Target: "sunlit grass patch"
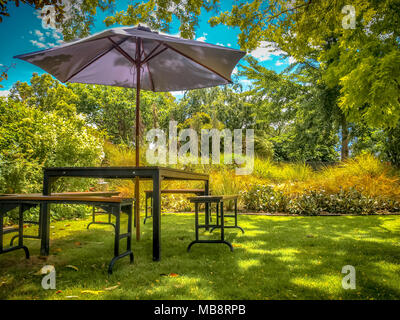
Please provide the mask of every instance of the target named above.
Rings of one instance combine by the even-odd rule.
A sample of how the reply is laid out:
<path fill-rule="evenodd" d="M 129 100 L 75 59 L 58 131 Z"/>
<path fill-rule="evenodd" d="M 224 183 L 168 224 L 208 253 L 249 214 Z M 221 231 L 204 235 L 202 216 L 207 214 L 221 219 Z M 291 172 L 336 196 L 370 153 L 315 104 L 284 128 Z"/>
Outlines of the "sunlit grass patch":
<path fill-rule="evenodd" d="M 25 240 L 32 253 L 32 259 L 25 260 L 22 252 L 14 252 L 0 256 L 0 299 L 209 299 L 400 299 L 400 250 L 399 216 L 305 217 L 239 216 L 239 224 L 247 231 L 243 236 L 239 230 L 226 230 L 226 237 L 234 246 L 233 254 L 224 244 L 200 244 L 193 246 L 190 252 L 186 251 L 187 245 L 194 239 L 193 214 L 162 214 L 162 261 L 152 262 L 152 225 L 148 224 L 142 226 L 142 241 L 132 243 L 135 259 L 132 266 L 127 259 L 118 260 L 112 276 L 107 275 L 106 268 L 113 254 L 113 229 L 108 226 L 93 226 L 91 230 L 86 230 L 87 221 L 64 221 L 52 223 L 51 254 L 47 260 L 38 259 L 39 242 L 35 240 Z M 54 265 L 57 273 L 57 290 L 44 290 L 41 286 L 42 275 L 37 272 L 46 264 Z M 343 275 L 341 271 L 344 265 L 354 265 L 357 273 L 357 290 L 344 290 L 341 286 Z M 218 237 L 218 230 L 211 235 L 207 232 L 200 233 L 203 238 Z M 11 235 L 5 237 L 6 244 Z"/>

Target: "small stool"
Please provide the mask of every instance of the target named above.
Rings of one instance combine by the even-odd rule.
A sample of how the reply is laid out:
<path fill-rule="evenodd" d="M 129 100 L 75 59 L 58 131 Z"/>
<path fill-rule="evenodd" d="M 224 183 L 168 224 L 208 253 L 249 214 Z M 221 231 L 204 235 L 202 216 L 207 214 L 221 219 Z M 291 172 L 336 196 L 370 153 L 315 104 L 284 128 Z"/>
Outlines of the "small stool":
<path fill-rule="evenodd" d="M 243 234 L 245 233 L 243 229 L 239 226 L 238 225 L 238 215 L 237 204 L 238 196 L 235 198 L 230 199 L 234 201 L 234 213 L 232 214 L 224 214 L 224 218 L 230 217 L 228 218 L 234 218 L 234 225 L 225 225 L 224 223 L 224 227 L 225 229 L 230 228 L 236 228 L 241 230 Z M 211 233 L 214 229 L 219 228 L 220 228 L 219 221 L 219 217 L 220 219 L 218 207 L 217 205 L 216 210 L 216 226 L 211 227 L 210 232 Z"/>
<path fill-rule="evenodd" d="M 237 226 L 237 203 L 238 195 L 234 195 L 216 196 L 206 195 L 208 196 L 200 196 L 187 198 L 191 201 L 190 202 L 195 204 L 195 233 L 196 239 L 189 244 L 187 251 L 190 251 L 191 247 L 196 243 L 223 243 L 229 246 L 230 250 L 233 251 L 233 247 L 231 243 L 225 240 L 224 235 L 224 229 L 228 227 L 239 228 L 244 232 L 243 229 Z M 212 203 L 216 203 L 217 219 L 217 225 L 211 225 L 209 222 L 209 214 L 206 213 L 205 218 L 205 225 L 199 225 L 199 204 L 206 203 L 210 204 L 210 208 Z M 225 226 L 224 219 L 224 202 L 230 200 L 235 201 L 235 226 Z M 199 229 L 203 228 L 207 229 L 211 227 L 211 231 L 216 228 L 221 228 L 221 236 L 220 240 L 199 240 Z"/>

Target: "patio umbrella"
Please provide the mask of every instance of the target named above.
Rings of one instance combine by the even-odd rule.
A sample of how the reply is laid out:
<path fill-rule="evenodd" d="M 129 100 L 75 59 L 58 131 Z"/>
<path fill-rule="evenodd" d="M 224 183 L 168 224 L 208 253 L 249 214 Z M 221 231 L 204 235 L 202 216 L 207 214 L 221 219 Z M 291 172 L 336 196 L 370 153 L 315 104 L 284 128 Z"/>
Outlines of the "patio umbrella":
<path fill-rule="evenodd" d="M 18 55 L 14 57 L 31 63 L 43 69 L 62 82 L 94 84 L 132 88 L 136 88 L 136 125 L 135 130 L 136 166 L 140 166 L 139 155 L 139 135 L 140 89 L 160 92 L 189 90 L 217 86 L 231 83 L 231 73 L 238 62 L 246 53 L 242 51 L 198 41 L 183 39 L 176 37 L 160 34 L 142 26 L 137 27 L 126 27 L 109 29 L 91 36 L 48 49 L 26 54 Z M 139 207 L 139 182 L 138 177 L 135 184 L 135 209 L 137 226 L 136 231 L 137 240 L 140 238 Z"/>

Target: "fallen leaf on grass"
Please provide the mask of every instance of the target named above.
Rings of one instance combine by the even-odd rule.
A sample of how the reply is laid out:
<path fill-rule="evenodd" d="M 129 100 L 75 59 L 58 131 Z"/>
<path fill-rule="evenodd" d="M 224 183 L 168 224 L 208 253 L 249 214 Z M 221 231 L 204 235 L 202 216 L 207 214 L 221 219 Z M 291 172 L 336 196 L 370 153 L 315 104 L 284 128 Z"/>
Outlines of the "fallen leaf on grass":
<path fill-rule="evenodd" d="M 160 276 L 166 276 L 173 277 L 177 277 L 180 275 L 175 273 L 170 273 L 168 274 L 160 274 Z"/>
<path fill-rule="evenodd" d="M 71 265 L 67 265 L 64 267 L 72 269 L 76 271 L 79 271 L 78 267 Z"/>
<path fill-rule="evenodd" d="M 62 290 L 58 290 L 57 292 L 56 290 L 56 294 L 58 294 L 62 293 Z"/>
<path fill-rule="evenodd" d="M 104 289 L 104 290 L 109 291 L 111 291 L 116 289 L 120 286 L 118 285 L 114 285 L 116 286 L 109 287 Z"/>
<path fill-rule="evenodd" d="M 83 244 L 79 242 L 75 242 L 73 243 L 77 246 L 81 246 Z"/>
<path fill-rule="evenodd" d="M 98 290 L 85 290 L 81 291 L 81 293 L 86 294 L 91 294 L 98 295 L 102 293 L 104 293 L 104 291 Z"/>
<path fill-rule="evenodd" d="M 236 247 L 242 247 L 242 246 L 238 244 L 234 244 L 231 246 Z"/>

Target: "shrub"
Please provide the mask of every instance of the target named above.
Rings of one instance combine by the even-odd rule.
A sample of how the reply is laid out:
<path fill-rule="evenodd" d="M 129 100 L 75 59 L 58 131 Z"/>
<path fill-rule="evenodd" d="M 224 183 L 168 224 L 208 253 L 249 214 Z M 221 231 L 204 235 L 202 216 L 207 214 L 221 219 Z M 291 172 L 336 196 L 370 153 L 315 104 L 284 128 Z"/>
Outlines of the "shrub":
<path fill-rule="evenodd" d="M 68 115 L 58 111 L 44 111 L 28 106 L 22 102 L 17 102 L 10 99 L 0 99 L 0 193 L 29 193 L 42 191 L 43 174 L 42 167 L 83 166 L 94 166 L 100 164 L 102 153 L 102 147 L 103 141 L 102 134 L 92 128 L 87 127 L 83 118 L 73 113 Z M 52 191 L 56 192 L 69 191 L 87 191 L 94 180 L 89 179 L 77 179 L 70 178 L 59 180 Z M 68 210 L 62 211 L 53 211 L 55 217 L 62 217 L 64 211 L 69 216 Z M 83 215 L 86 211 L 79 210 L 78 215 Z"/>
<path fill-rule="evenodd" d="M 286 212 L 289 201 L 288 197 L 280 190 L 276 190 L 272 187 L 267 185 L 253 185 L 248 192 L 241 192 L 243 200 L 244 206 L 246 209 L 251 210 L 261 211 L 268 212 Z"/>
<path fill-rule="evenodd" d="M 396 200 L 384 198 L 376 198 L 363 194 L 355 188 L 351 188 L 348 190 L 340 190 L 339 192 L 331 194 L 323 190 L 307 190 L 303 193 L 289 196 L 280 190 L 276 190 L 270 186 L 255 185 L 247 192 L 242 192 L 245 209 L 267 212 L 286 212 L 291 214 L 308 215 L 317 215 L 325 213 L 334 214 L 370 214 L 382 212 L 396 212 L 400 211 L 400 203 Z"/>

